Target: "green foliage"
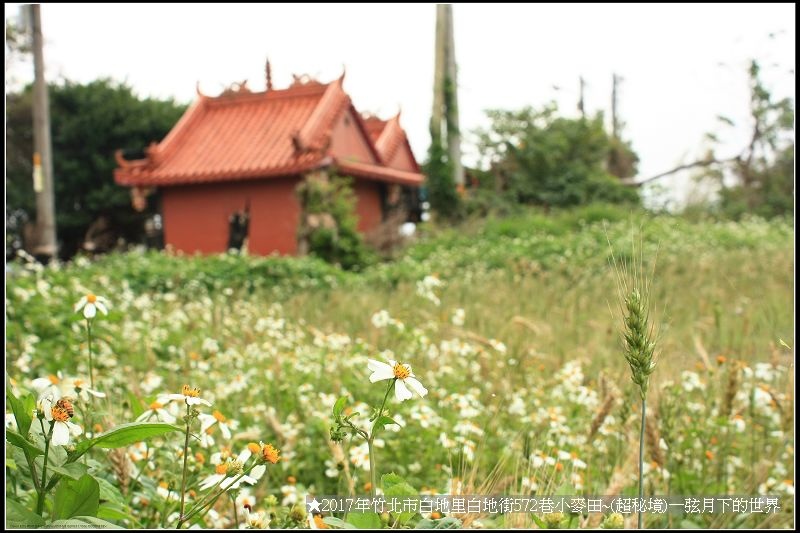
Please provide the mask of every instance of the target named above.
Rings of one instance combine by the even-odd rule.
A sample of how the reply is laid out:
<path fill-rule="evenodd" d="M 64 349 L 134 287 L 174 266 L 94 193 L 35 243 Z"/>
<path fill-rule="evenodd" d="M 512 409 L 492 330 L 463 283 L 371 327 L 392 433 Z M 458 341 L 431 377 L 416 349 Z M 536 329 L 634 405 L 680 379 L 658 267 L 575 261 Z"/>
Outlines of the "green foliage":
<path fill-rule="evenodd" d="M 350 184 L 351 178 L 335 178 L 328 180 L 308 179 L 299 185 L 297 190 L 305 216 L 329 217 L 333 224 L 325 224 L 325 218 L 320 218 L 320 225 L 311 228 L 307 222 L 299 228 L 301 235 L 308 239 L 309 251 L 312 255 L 339 266 L 346 270 L 359 270 L 374 260 L 374 256 L 364 243 L 363 236 L 357 231 L 358 221 L 355 213 L 356 199 Z"/>
<path fill-rule="evenodd" d="M 113 183 L 113 171 L 116 166 L 114 152 L 118 149 L 140 150 L 144 146 L 161 139 L 177 122 L 185 108 L 173 101 L 137 97 L 130 86 L 104 79 L 84 84 L 67 81 L 49 86 L 49 94 L 56 204 L 57 232 L 62 257 L 71 257 L 79 248 L 90 224 L 103 215 L 107 217 L 119 235 L 129 242 L 140 242 L 145 214 L 133 211 L 128 190 Z M 32 86 L 28 86 L 20 93 L 7 95 L 7 215 L 24 213 L 20 218 L 35 219 L 35 198 L 32 186 Z"/>
<path fill-rule="evenodd" d="M 100 489 L 97 481 L 89 475 L 85 475 L 77 480 L 63 478 L 59 484 L 54 496 L 53 517 L 57 519 L 66 519 L 78 516 L 95 516 L 99 506 Z"/>
<path fill-rule="evenodd" d="M 602 113 L 590 119 L 571 119 L 558 116 L 556 104 L 551 104 L 539 112 L 529 107 L 518 111 L 491 110 L 487 112 L 492 124 L 489 130 L 480 132 L 480 148 L 483 156 L 489 160 L 494 181 L 491 185 L 494 189 L 505 192 L 514 202 L 551 207 L 562 207 L 601 202 L 637 204 L 639 200 L 637 191 L 621 184 L 606 168 L 613 145 L 603 126 Z"/>
<path fill-rule="evenodd" d="M 752 60 L 749 67 L 750 87 L 750 120 L 752 127 L 749 144 L 737 157 L 727 160 L 716 161 L 713 147 L 706 158 L 713 162 L 699 178 L 716 180 L 721 185 L 719 209 L 722 214 L 737 220 L 746 214 L 753 214 L 768 218 L 789 215 L 794 212 L 794 104 L 791 98 L 776 100 L 761 79 L 761 67 L 757 61 Z M 736 124 L 727 117 L 719 116 L 718 120 L 724 127 L 735 128 Z M 708 134 L 708 138 L 714 143 L 718 142 L 716 134 Z M 733 176 L 734 184 L 726 183 L 726 178 Z"/>
<path fill-rule="evenodd" d="M 440 140 L 433 136 L 429 149 L 428 158 L 422 169 L 426 176 L 426 193 L 432 209 L 437 216 L 446 220 L 453 220 L 458 219 L 461 213 L 461 199 L 457 192 L 453 176 L 453 168 L 448 156 Z"/>

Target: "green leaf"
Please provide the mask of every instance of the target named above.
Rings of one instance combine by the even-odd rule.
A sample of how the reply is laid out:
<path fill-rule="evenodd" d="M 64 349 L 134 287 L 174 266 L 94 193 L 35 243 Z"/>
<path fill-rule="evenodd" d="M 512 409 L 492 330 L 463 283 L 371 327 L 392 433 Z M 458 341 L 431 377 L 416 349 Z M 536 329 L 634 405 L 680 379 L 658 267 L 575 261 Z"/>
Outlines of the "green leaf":
<path fill-rule="evenodd" d="M 333 407 L 333 415 L 335 419 L 340 418 L 346 404 L 347 400 L 347 396 L 343 396 L 338 398 Z"/>
<path fill-rule="evenodd" d="M 122 527 L 107 521 L 91 516 L 77 516 L 72 518 L 57 520 L 43 527 L 45 528 L 76 529 L 124 529 Z"/>
<path fill-rule="evenodd" d="M 385 497 L 394 497 L 415 496 L 419 493 L 415 488 L 410 485 L 401 477 L 393 473 L 382 475 L 381 480 Z M 404 512 L 398 514 L 398 521 L 403 525 L 409 521 L 415 514 L 414 512 Z"/>
<path fill-rule="evenodd" d="M 97 514 L 98 519 L 111 520 L 129 521 L 137 527 L 141 527 L 141 523 L 129 513 L 129 510 L 120 505 L 106 502 L 100 505 Z"/>
<path fill-rule="evenodd" d="M 147 439 L 153 437 L 162 435 L 174 431 L 184 431 L 180 428 L 171 424 L 161 423 L 139 422 L 135 422 L 120 425 L 94 438 L 83 441 L 77 445 L 75 451 L 69 456 L 69 462 L 73 462 L 94 446 L 107 449 L 124 447 Z"/>
<path fill-rule="evenodd" d="M 383 525 L 380 518 L 380 515 L 375 512 L 352 512 L 347 515 L 347 521 L 358 529 L 381 529 Z"/>
<path fill-rule="evenodd" d="M 343 529 L 357 529 L 355 526 L 338 518 L 332 517 L 326 517 L 322 519 L 324 523 L 334 528 Z"/>
<path fill-rule="evenodd" d="M 436 521 L 435 529 L 462 529 L 462 523 L 460 519 L 453 517 L 445 517 Z"/>
<path fill-rule="evenodd" d="M 80 516 L 94 516 L 97 512 L 99 505 L 99 497 L 100 491 L 98 482 L 87 473 L 77 480 L 73 480 L 65 478 L 61 480 L 56 490 L 54 500 L 53 517 L 59 519 Z"/>
<path fill-rule="evenodd" d="M 59 474 L 75 480 L 77 480 L 87 473 L 87 469 L 86 466 L 80 463 L 70 463 L 61 466 L 49 465 L 48 467 L 48 471 Z"/>
<path fill-rule="evenodd" d="M 434 529 L 436 524 L 437 523 L 433 520 L 429 519 L 422 519 L 416 524 L 415 529 Z"/>
<path fill-rule="evenodd" d="M 133 392 L 128 392 L 128 402 L 132 411 L 133 418 L 138 418 L 145 410 L 145 408 L 141 401 Z"/>
<path fill-rule="evenodd" d="M 44 451 L 35 446 L 18 433 L 17 433 L 9 429 L 6 432 L 6 440 L 11 444 L 20 448 L 28 454 L 32 458 L 44 454 Z"/>
<path fill-rule="evenodd" d="M 390 417 L 385 415 L 383 415 L 376 421 L 376 425 L 380 425 L 380 426 L 384 427 L 387 425 L 395 424 L 396 425 L 400 425 Z"/>
<path fill-rule="evenodd" d="M 44 525 L 45 521 L 41 516 L 29 510 L 18 502 L 12 499 L 6 498 L 6 527 L 11 528 L 36 528 Z"/>
<path fill-rule="evenodd" d="M 32 418 L 31 414 L 35 406 L 35 401 L 32 395 L 28 395 L 22 400 L 16 398 L 10 386 L 7 386 L 7 397 L 13 413 L 19 433 L 24 436 L 28 434 L 32 422 Z"/>
<path fill-rule="evenodd" d="M 98 481 L 100 489 L 100 500 L 103 501 L 112 502 L 120 505 L 124 504 L 125 500 L 118 488 L 105 479 L 101 478 L 94 478 Z"/>

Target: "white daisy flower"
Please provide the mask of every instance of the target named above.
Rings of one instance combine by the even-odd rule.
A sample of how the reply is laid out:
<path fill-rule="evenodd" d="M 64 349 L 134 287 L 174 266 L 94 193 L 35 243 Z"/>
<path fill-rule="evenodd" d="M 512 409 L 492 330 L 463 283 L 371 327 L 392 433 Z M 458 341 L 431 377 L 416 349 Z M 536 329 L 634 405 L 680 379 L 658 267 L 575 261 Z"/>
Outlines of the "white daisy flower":
<path fill-rule="evenodd" d="M 239 474 L 247 461 L 252 455 L 252 453 L 248 446 L 236 458 L 229 461 L 224 461 L 216 465 L 214 474 L 205 478 L 201 483 L 199 489 L 205 490 L 215 486 L 220 482 L 220 487 L 224 490 L 229 488 L 236 489 L 243 483 L 254 485 L 264 474 L 266 470 L 266 466 L 262 464 L 254 467 L 248 475 L 240 476 Z"/>
<path fill-rule="evenodd" d="M 135 421 L 140 422 L 154 420 L 159 422 L 163 422 L 171 424 L 176 422 L 176 418 L 164 408 L 164 403 L 157 401 L 155 401 L 150 404 L 149 408 L 142 413 Z"/>
<path fill-rule="evenodd" d="M 270 519 L 266 512 L 252 512 L 245 508 L 245 513 L 247 526 L 252 529 L 269 529 Z"/>
<path fill-rule="evenodd" d="M 76 313 L 83 310 L 83 315 L 87 320 L 95 318 L 98 309 L 104 315 L 108 315 L 108 301 L 106 298 L 90 293 L 83 297 L 76 303 L 74 308 Z"/>
<path fill-rule="evenodd" d="M 212 404 L 208 401 L 199 397 L 200 391 L 198 388 L 193 388 L 188 385 L 183 385 L 181 394 L 172 394 L 166 395 L 166 398 L 170 400 L 182 400 L 189 406 L 200 404 L 211 406 Z"/>
<path fill-rule="evenodd" d="M 99 398 L 105 398 L 107 394 L 96 390 L 90 389 L 85 380 L 78 378 L 65 378 L 62 382 L 62 392 L 68 394 L 73 393 L 84 401 L 89 401 L 90 397 L 91 396 Z"/>
<path fill-rule="evenodd" d="M 212 429 L 215 425 L 218 426 L 224 437 L 227 439 L 231 439 L 231 429 L 236 429 L 237 424 L 234 420 L 228 420 L 219 410 L 214 410 L 212 414 L 210 415 L 202 413 L 198 416 L 201 422 L 201 432 L 205 434 L 207 430 Z"/>
<path fill-rule="evenodd" d="M 56 400 L 62 396 L 61 385 L 63 379 L 64 379 L 60 371 L 55 374 L 51 374 L 47 377 L 41 378 L 37 378 L 31 381 L 31 385 L 38 394 L 40 399 L 48 396 L 52 396 Z"/>
<path fill-rule="evenodd" d="M 415 377 L 409 364 L 401 364 L 396 361 L 390 359 L 389 364 L 378 361 L 372 359 L 368 359 L 368 368 L 373 371 L 369 378 L 372 383 L 379 381 L 390 379 L 395 379 L 395 394 L 397 399 L 401 402 L 413 397 L 409 387 L 421 397 L 424 397 L 428 391 Z"/>

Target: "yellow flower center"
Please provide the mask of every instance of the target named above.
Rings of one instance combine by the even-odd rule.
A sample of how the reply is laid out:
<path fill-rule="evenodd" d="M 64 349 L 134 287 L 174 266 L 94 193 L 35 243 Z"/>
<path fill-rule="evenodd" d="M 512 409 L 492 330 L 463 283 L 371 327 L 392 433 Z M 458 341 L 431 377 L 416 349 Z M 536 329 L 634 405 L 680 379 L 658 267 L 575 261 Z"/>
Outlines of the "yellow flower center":
<path fill-rule="evenodd" d="M 161 482 L 159 482 L 159 487 L 163 488 L 164 489 L 168 489 L 168 485 L 167 482 L 163 481 Z"/>
<path fill-rule="evenodd" d="M 95 303 L 97 299 L 96 295 L 89 293 L 86 297 L 88 303 L 93 304 Z"/>
<path fill-rule="evenodd" d="M 157 401 L 155 401 L 150 404 L 150 408 L 151 410 L 155 410 L 163 408 L 163 404 Z"/>
<path fill-rule="evenodd" d="M 260 447 L 257 443 L 253 442 L 249 442 L 247 446 L 248 449 L 251 453 L 256 454 L 260 452 Z"/>
<path fill-rule="evenodd" d="M 261 449 L 261 455 L 262 459 L 275 465 L 279 460 L 279 455 L 280 451 L 270 444 L 265 444 Z"/>
<path fill-rule="evenodd" d="M 410 376 L 410 372 L 403 364 L 397 363 L 394 367 L 393 372 L 394 370 L 394 376 L 398 379 L 404 380 Z"/>
<path fill-rule="evenodd" d="M 83 380 L 79 379 L 75 379 L 77 380 L 74 380 L 74 387 L 75 389 L 79 389 L 83 388 L 83 384 L 84 384 Z"/>
<path fill-rule="evenodd" d="M 53 420 L 60 422 L 65 422 L 69 420 L 70 416 L 68 411 L 64 408 L 57 405 L 52 407 L 51 412 Z"/>
<path fill-rule="evenodd" d="M 227 467 L 228 469 L 227 463 L 223 463 L 216 466 L 215 470 L 216 474 L 223 475 L 227 474 Z"/>
<path fill-rule="evenodd" d="M 56 375 L 52 375 L 52 374 L 48 376 L 49 381 L 53 384 L 55 385 L 59 383 L 60 381 L 60 380 Z"/>
<path fill-rule="evenodd" d="M 195 459 L 198 463 L 203 464 L 205 461 L 205 457 L 202 452 L 197 452 L 195 455 Z"/>
<path fill-rule="evenodd" d="M 318 529 L 328 529 L 329 527 L 323 520 L 321 515 L 317 514 L 316 513 L 313 517 L 313 518 L 315 525 Z"/>
<path fill-rule="evenodd" d="M 184 396 L 191 397 L 199 397 L 200 392 L 199 388 L 193 388 L 188 385 L 183 385 L 182 389 L 182 393 Z"/>
<path fill-rule="evenodd" d="M 205 431 L 206 434 L 208 435 L 212 435 L 214 431 L 214 426 L 209 426 Z"/>
<path fill-rule="evenodd" d="M 226 417 L 219 411 L 218 410 L 214 410 L 212 414 L 215 419 L 219 422 L 224 422 L 226 421 Z"/>

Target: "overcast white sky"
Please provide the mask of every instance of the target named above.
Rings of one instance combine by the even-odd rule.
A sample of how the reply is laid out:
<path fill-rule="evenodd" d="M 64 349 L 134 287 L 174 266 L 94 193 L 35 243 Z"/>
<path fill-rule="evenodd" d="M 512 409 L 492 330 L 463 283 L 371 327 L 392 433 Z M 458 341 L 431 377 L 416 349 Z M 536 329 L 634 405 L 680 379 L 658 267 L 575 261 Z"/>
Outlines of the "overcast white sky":
<path fill-rule="evenodd" d="M 640 178 L 653 175 L 699 155 L 704 134 L 709 130 L 723 131 L 714 118 L 721 113 L 744 126 L 747 116 L 748 91 L 746 67 L 751 56 L 763 62 L 767 83 L 777 97 L 794 96 L 795 40 L 795 4 L 573 5 L 458 5 L 453 6 L 462 132 L 485 125 L 484 109 L 537 107 L 555 98 L 566 115 L 577 115 L 578 76 L 587 80 L 585 98 L 588 111 L 609 110 L 612 72 L 621 74 L 620 113 L 640 160 Z M 196 81 L 206 94 L 218 94 L 227 84 L 247 79 L 252 90 L 263 89 L 265 57 L 271 58 L 275 87 L 288 85 L 292 73 L 308 73 L 325 82 L 339 76 L 346 65 L 345 87 L 358 109 L 389 116 L 401 108 L 403 122 L 419 161 L 426 155 L 432 98 L 435 5 L 203 4 L 42 4 L 42 20 L 48 81 L 63 77 L 83 82 L 106 76 L 130 83 L 140 96 L 173 97 L 186 104 L 194 98 Z M 746 141 L 747 129 L 724 136 L 732 153 Z M 21 82 L 32 78 L 32 66 L 20 64 L 14 73 Z M 6 4 L 7 17 L 16 17 L 20 4 Z"/>

